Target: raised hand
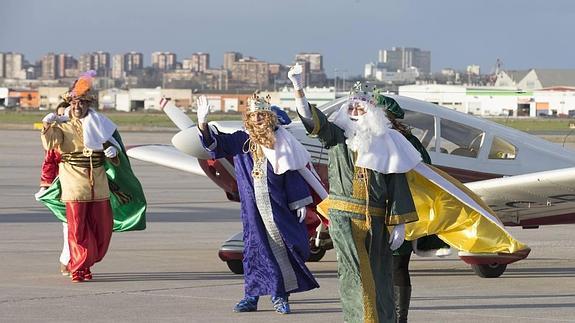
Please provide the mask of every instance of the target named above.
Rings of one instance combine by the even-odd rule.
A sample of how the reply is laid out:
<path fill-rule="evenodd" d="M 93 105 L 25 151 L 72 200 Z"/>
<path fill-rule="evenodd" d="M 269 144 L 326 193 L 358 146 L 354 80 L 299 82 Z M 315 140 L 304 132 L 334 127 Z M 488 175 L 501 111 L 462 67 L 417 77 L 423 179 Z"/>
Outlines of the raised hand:
<path fill-rule="evenodd" d="M 197 104 L 197 119 L 198 119 L 197 123 L 199 124 L 203 124 L 207 123 L 207 117 L 210 111 L 210 106 L 207 99 L 204 95 L 203 95 L 198 98 L 196 102 Z"/>
<path fill-rule="evenodd" d="M 294 87 L 295 90 L 299 90 L 303 89 L 303 81 L 302 74 L 303 70 L 302 66 L 297 63 L 293 66 L 292 66 L 288 72 L 288 77 L 292 83 Z"/>

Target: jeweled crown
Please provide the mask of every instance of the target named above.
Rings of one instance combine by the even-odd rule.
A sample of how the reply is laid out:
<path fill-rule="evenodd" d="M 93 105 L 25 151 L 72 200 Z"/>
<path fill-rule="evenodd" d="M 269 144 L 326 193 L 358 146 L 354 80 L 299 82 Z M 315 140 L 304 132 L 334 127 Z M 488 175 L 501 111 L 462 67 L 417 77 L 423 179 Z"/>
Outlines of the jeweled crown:
<path fill-rule="evenodd" d="M 271 106 L 270 102 L 271 100 L 271 96 L 269 95 L 264 96 L 266 97 L 261 97 L 256 93 L 254 93 L 248 100 L 248 106 L 249 112 L 266 111 L 271 111 Z"/>
<path fill-rule="evenodd" d="M 380 94 L 379 91 L 375 85 L 368 84 L 364 84 L 358 81 L 352 87 L 349 94 L 349 98 L 353 100 L 358 100 L 370 103 L 370 104 L 375 105 L 377 104 L 377 99 Z"/>

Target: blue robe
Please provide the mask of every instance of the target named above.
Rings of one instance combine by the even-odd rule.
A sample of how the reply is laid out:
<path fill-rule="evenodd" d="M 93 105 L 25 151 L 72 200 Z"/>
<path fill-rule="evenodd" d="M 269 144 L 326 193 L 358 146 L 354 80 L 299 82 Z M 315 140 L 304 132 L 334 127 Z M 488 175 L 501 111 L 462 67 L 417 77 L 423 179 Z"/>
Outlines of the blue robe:
<path fill-rule="evenodd" d="M 297 170 L 291 170 L 279 175 L 274 173 L 271 165 L 267 160 L 262 180 L 254 182 L 252 171 L 254 166 L 252 157 L 249 151 L 249 135 L 244 131 L 237 131 L 231 134 L 211 131 L 214 141 L 210 144 L 207 139 L 202 138 L 203 145 L 210 153 L 212 158 L 216 159 L 233 156 L 236 177 L 240 197 L 244 247 L 243 261 L 246 296 L 258 296 L 263 295 L 282 296 L 291 293 L 305 291 L 320 287 L 305 264 L 309 254 L 309 242 L 305 223 L 299 223 L 296 213 L 297 209 L 313 202 L 308 185 Z"/>

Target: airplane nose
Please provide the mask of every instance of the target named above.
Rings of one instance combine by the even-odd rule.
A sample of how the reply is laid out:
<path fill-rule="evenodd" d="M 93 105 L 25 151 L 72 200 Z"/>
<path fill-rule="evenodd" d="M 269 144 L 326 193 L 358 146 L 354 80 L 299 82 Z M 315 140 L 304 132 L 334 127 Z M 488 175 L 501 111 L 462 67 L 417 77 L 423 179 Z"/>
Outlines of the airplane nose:
<path fill-rule="evenodd" d="M 181 131 L 172 137 L 172 144 L 179 150 L 183 152 L 199 159 L 209 159 L 211 158 L 207 151 L 204 148 L 200 140 L 198 132 L 198 128 L 194 126 L 187 129 Z"/>

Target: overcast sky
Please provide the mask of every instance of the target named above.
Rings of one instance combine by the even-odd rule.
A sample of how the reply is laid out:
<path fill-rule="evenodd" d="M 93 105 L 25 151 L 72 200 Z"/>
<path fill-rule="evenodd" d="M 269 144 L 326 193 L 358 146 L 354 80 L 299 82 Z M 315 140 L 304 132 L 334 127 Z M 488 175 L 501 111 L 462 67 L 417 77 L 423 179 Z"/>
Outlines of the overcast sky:
<path fill-rule="evenodd" d="M 378 50 L 395 47 L 416 47 L 431 51 L 433 72 L 445 67 L 463 69 L 470 64 L 480 64 L 483 74 L 492 71 L 498 57 L 502 60 L 504 69 L 552 68 L 575 68 L 575 1 L 569 0 L 255 0 L 249 1 L 227 0 L 1 0 L 0 5 L 0 51 L 22 52 L 29 61 L 35 61 L 48 52 L 64 52 L 77 56 L 85 52 L 101 50 L 114 54 L 135 51 L 143 52 L 147 66 L 152 51 L 171 51 L 177 53 L 179 61 L 198 51 L 210 52 L 211 67 L 222 65 L 224 51 L 235 51 L 267 61 L 285 64 L 291 64 L 295 54 L 302 51 L 321 52 L 324 56 L 324 66 L 329 76 L 333 75 L 334 69 L 345 70 L 354 75 L 362 73 L 364 64 L 377 60 Z"/>

